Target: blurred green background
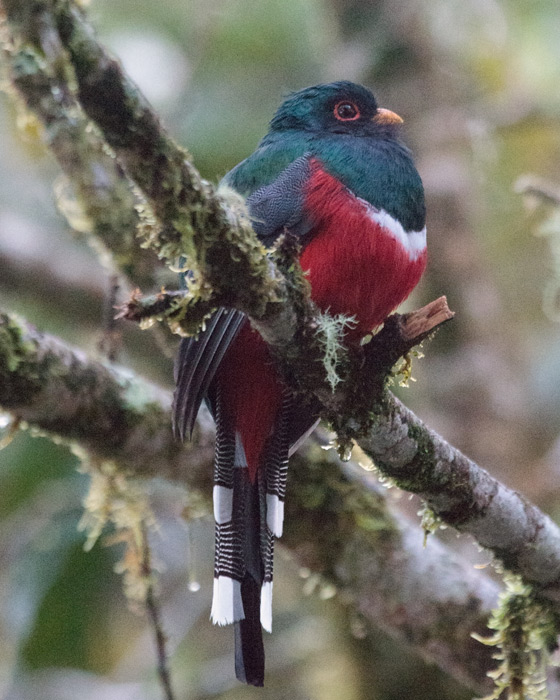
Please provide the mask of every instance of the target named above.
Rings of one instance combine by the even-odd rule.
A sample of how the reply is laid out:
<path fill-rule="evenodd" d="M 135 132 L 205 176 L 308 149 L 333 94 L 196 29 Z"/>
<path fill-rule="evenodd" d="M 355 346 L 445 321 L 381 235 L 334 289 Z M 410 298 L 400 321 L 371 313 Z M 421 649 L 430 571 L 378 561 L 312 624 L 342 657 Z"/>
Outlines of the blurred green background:
<path fill-rule="evenodd" d="M 445 294 L 457 316 L 426 348 L 426 358 L 415 363 L 416 383 L 403 394 L 405 401 L 431 426 L 505 482 L 526 494 L 555 517 L 560 517 L 560 329 L 559 325 L 560 217 L 515 192 L 516 180 L 532 173 L 560 185 L 560 6 L 557 0 L 305 0 L 93 0 L 88 11 L 105 44 L 110 46 L 159 112 L 171 133 L 190 150 L 203 175 L 215 181 L 253 150 L 284 94 L 305 85 L 345 78 L 373 88 L 381 105 L 400 113 L 426 187 L 430 258 L 428 271 L 409 307 Z M 101 542 L 87 555 L 77 526 L 88 479 L 76 471 L 77 461 L 65 448 L 22 432 L 0 454 L 0 697 L 12 700 L 136 700 L 159 697 L 151 635 L 143 619 L 128 610 L 114 566 L 120 551 Z M 468 698 L 472 695 L 383 633 L 363 628 L 335 598 L 324 602 L 285 554 L 278 555 L 274 635 L 267 637 L 268 685 L 262 692 L 233 681 L 231 631 L 213 628 L 208 621 L 211 586 L 212 526 L 207 522 L 181 523 L 182 492 L 161 482 L 150 486 L 160 526 L 153 543 L 160 569 L 164 623 L 173 652 L 172 669 L 178 698 L 230 698 L 380 700 L 416 698 Z M 84 241 L 72 235 L 56 208 L 52 186 L 59 173 L 55 163 L 29 130 L 16 128 L 18 114 L 6 96 L 0 107 L 0 307 L 18 312 L 40 327 L 96 354 L 108 277 Z M 171 363 L 148 333 L 126 328 L 119 361 L 170 387 Z M 471 544 L 448 532 L 446 538 L 475 561 L 487 560 Z M 199 592 L 189 591 L 188 580 L 201 581 Z M 419 504 L 402 501 L 413 516 Z"/>

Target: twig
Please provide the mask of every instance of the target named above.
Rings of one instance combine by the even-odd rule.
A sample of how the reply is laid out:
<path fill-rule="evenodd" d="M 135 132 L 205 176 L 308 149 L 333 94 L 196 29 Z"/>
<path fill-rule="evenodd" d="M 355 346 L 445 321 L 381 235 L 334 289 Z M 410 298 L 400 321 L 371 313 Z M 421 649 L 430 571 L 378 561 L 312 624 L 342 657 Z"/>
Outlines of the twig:
<path fill-rule="evenodd" d="M 143 327 L 150 327 L 157 321 L 164 321 L 171 331 L 183 335 L 188 332 L 193 333 L 199 330 L 201 323 L 215 308 L 215 303 L 210 302 L 196 298 L 186 290 L 167 291 L 163 288 L 159 293 L 147 296 L 142 296 L 139 290 L 134 290 L 128 301 L 117 308 L 115 318 L 131 321 L 138 323 Z M 160 328 L 165 331 L 165 325 Z"/>
<path fill-rule="evenodd" d="M 174 700 L 175 696 L 172 689 L 170 672 L 168 664 L 166 645 L 167 640 L 162 625 L 159 604 L 155 594 L 153 582 L 153 575 L 151 563 L 151 554 L 147 531 L 145 523 L 142 523 L 142 569 L 143 575 L 147 580 L 146 596 L 145 605 L 154 634 L 158 662 L 157 665 L 158 673 L 165 700 Z"/>
<path fill-rule="evenodd" d="M 117 299 L 120 289 L 119 279 L 117 275 L 110 275 L 108 281 L 108 288 L 106 294 L 103 311 L 103 316 L 102 335 L 98 342 L 98 349 L 109 362 L 115 362 L 122 342 L 122 330 L 116 326 L 115 308 Z"/>
<path fill-rule="evenodd" d="M 182 300 L 187 296 L 187 292 L 179 290 L 175 291 L 171 291 L 161 290 L 158 294 L 147 296 L 142 296 L 139 290 L 135 290 L 126 303 L 121 305 L 117 310 L 116 318 L 132 321 L 138 323 L 143 323 L 177 310 L 178 306 L 177 302 Z"/>
<path fill-rule="evenodd" d="M 401 332 L 403 339 L 413 342 L 415 346 L 420 342 L 437 328 L 454 317 L 454 313 L 448 308 L 446 296 L 442 296 L 418 310 L 401 316 Z"/>

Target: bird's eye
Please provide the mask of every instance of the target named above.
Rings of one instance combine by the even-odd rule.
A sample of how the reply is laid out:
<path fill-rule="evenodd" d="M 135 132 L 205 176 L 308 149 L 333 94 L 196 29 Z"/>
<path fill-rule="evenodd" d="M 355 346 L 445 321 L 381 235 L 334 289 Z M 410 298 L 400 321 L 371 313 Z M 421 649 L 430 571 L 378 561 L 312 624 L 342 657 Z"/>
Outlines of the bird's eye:
<path fill-rule="evenodd" d="M 342 121 L 353 121 L 359 119 L 360 115 L 360 112 L 358 108 L 354 103 L 345 101 L 341 101 L 335 105 L 334 110 L 334 115 L 337 120 Z"/>

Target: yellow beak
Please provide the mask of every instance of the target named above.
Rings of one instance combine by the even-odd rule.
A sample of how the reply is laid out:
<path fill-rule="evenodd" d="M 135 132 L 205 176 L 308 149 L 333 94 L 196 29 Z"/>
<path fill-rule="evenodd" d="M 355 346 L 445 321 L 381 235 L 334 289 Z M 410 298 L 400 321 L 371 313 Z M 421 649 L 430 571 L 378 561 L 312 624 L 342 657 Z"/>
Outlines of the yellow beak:
<path fill-rule="evenodd" d="M 387 109 L 382 108 L 378 108 L 376 115 L 372 119 L 373 122 L 380 125 L 395 125 L 402 124 L 403 120 L 400 116 L 393 112 Z"/>

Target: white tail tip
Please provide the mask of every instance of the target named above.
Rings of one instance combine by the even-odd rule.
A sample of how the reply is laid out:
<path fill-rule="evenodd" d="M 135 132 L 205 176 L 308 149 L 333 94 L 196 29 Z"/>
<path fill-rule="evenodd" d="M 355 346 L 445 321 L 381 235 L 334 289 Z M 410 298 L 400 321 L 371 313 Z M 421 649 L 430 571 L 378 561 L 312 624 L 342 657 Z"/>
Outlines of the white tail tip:
<path fill-rule="evenodd" d="M 266 493 L 267 515 L 267 525 L 271 532 L 278 538 L 282 536 L 284 515 L 284 502 L 279 499 L 277 495 Z"/>
<path fill-rule="evenodd" d="M 272 595 L 273 585 L 272 580 L 262 583 L 261 592 L 260 620 L 263 628 L 270 633 L 272 630 Z"/>
<path fill-rule="evenodd" d="M 241 587 L 240 582 L 226 576 L 220 576 L 214 579 L 212 608 L 211 609 L 211 619 L 213 623 L 222 626 L 241 620 L 245 618 L 241 594 Z"/>

